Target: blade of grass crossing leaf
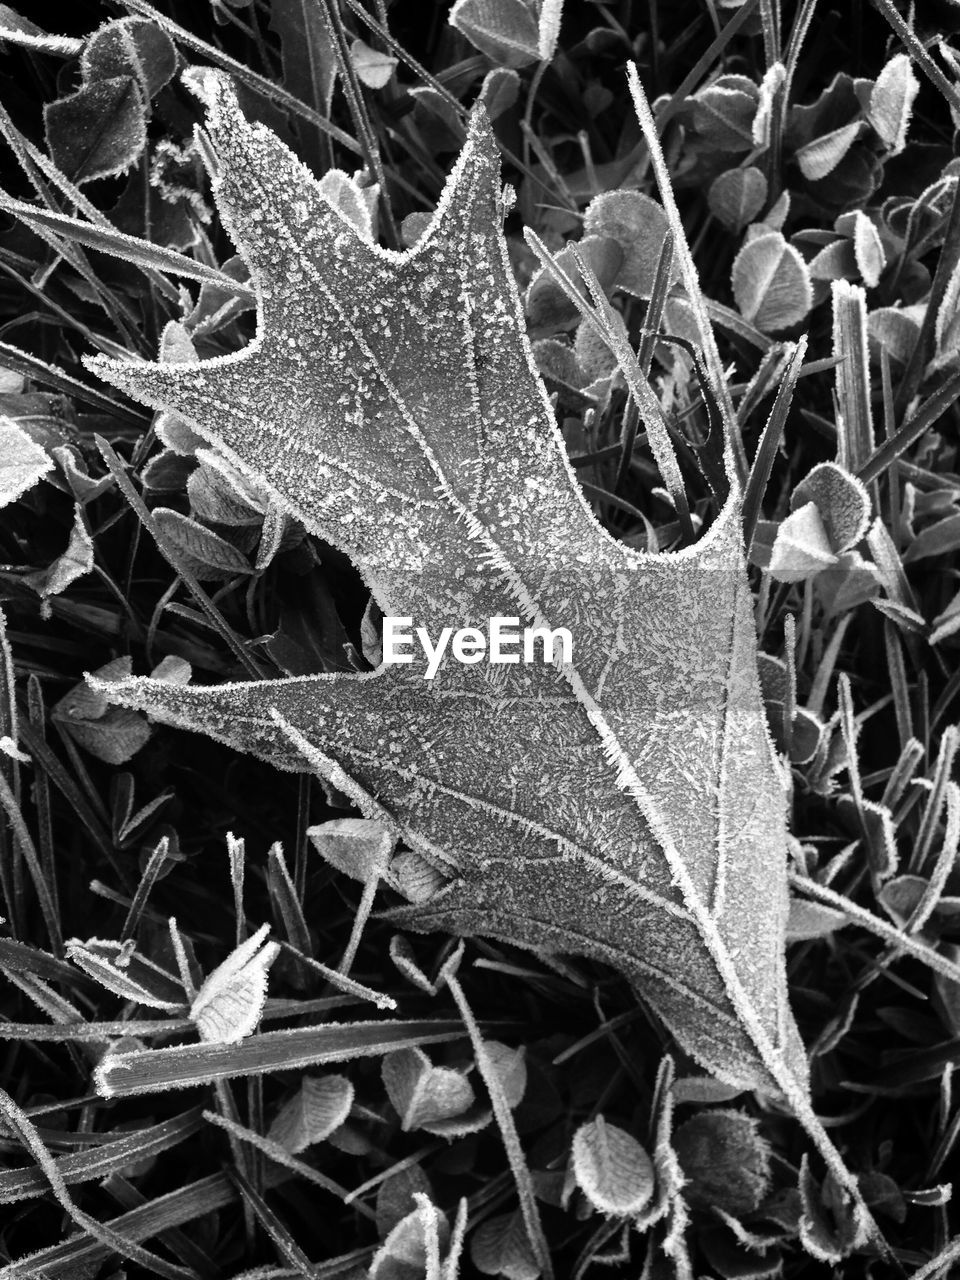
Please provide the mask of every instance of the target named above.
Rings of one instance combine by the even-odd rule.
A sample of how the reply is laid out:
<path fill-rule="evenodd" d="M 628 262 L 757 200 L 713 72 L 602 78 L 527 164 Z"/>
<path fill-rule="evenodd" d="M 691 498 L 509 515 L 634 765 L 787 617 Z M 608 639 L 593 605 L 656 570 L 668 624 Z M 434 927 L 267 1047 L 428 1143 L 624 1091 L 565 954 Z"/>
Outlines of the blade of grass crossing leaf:
<path fill-rule="evenodd" d="M 233 1135 L 238 1141 L 248 1144 L 271 1160 L 333 1195 L 345 1204 L 350 1194 L 347 1189 L 312 1166 L 293 1155 L 277 1142 L 217 1113 L 207 1111 L 202 1114 L 205 1121 Z M 363 1216 L 375 1222 L 376 1214 L 362 1201 L 352 1200 L 353 1207 Z"/>
<path fill-rule="evenodd" d="M 684 531 L 684 541 L 692 541 L 694 536 L 685 488 L 673 444 L 659 403 L 640 367 L 635 354 L 615 323 L 612 309 L 594 272 L 575 244 L 571 244 L 572 253 L 588 289 L 602 327 L 604 339 L 617 359 L 618 365 L 643 416 L 649 442 Z"/>
<path fill-rule="evenodd" d="M 545 1280 L 552 1280 L 553 1270 L 548 1246 L 541 1221 L 532 1179 L 509 1104 L 504 1093 L 502 1084 L 489 1056 L 479 1028 L 454 970 L 455 966 L 448 961 L 445 969 L 444 976 L 470 1038 L 478 1071 L 487 1089 L 516 1185 L 520 1207 L 529 1242 Z M 462 955 L 462 942 L 459 949 Z"/>
<path fill-rule="evenodd" d="M 903 953 L 921 962 L 933 971 L 955 982 L 960 982 L 960 966 L 952 962 L 931 947 L 907 935 L 894 925 L 855 903 L 845 895 L 795 872 L 790 872 L 790 883 L 799 893 L 842 912 L 850 918 L 850 922 L 859 925 Z"/>
<path fill-rule="evenodd" d="M 717 35 L 659 112 L 656 121 L 657 134 L 661 137 L 668 123 L 681 108 L 690 94 L 694 91 L 723 53 L 731 39 L 752 17 L 760 0 L 747 0 L 723 26 Z"/>
<path fill-rule="evenodd" d="M 779 449 L 800 371 L 806 351 L 807 340 L 804 334 L 794 348 L 785 372 L 779 384 L 775 399 L 760 439 L 745 489 L 742 511 L 742 521 L 745 545 L 749 556 L 764 497 L 774 462 Z"/>
<path fill-rule="evenodd" d="M 675 237 L 673 231 L 668 227 L 659 255 L 653 285 L 644 320 L 642 333 L 637 353 L 637 360 L 644 378 L 649 378 L 653 355 L 661 327 L 664 309 L 670 286 L 670 280 L 674 257 Z"/>
<path fill-rule="evenodd" d="M 659 255 L 652 292 L 647 307 L 642 334 L 637 352 L 637 360 L 641 375 L 645 379 L 649 380 L 653 355 L 661 326 L 670 280 L 674 254 L 674 234 L 668 227 Z M 620 458 L 614 484 L 614 493 L 621 493 L 626 483 L 635 443 L 639 418 L 639 406 L 632 396 L 625 411 L 620 450 Z"/>
<path fill-rule="evenodd" d="M 389 196 L 389 190 L 381 159 L 379 144 L 368 113 L 361 85 L 350 53 L 339 4 L 334 0 L 317 0 L 320 14 L 325 25 L 334 51 L 344 92 L 354 127 L 358 135 L 366 163 L 379 188 L 379 199 L 392 245 L 398 246 L 400 242 Z"/>
<path fill-rule="evenodd" d="M 233 630 L 199 584 L 192 572 L 181 563 L 178 556 L 132 484 L 120 459 L 106 440 L 97 435 L 96 442 L 108 467 L 137 517 L 153 536 L 161 553 L 182 580 L 213 627 L 224 640 L 247 674 L 255 679 L 261 678 L 262 674 L 241 644 Z"/>
<path fill-rule="evenodd" d="M 901 40 L 912 58 L 953 110 L 960 111 L 960 93 L 950 82 L 930 55 L 923 43 L 897 10 L 891 0 L 873 0 L 874 5 L 883 15 L 893 30 Z"/>
<path fill-rule="evenodd" d="M 524 236 L 548 272 L 614 355 L 643 417 L 652 451 L 666 486 L 674 502 L 687 541 L 692 541 L 693 533 L 686 496 L 674 449 L 660 404 L 638 366 L 636 357 L 626 341 L 609 318 L 609 306 L 592 270 L 573 245 L 573 252 L 582 276 L 592 296 L 593 306 L 589 305 L 574 283 L 530 228 L 525 228 Z"/>
<path fill-rule="evenodd" d="M 463 1037 L 464 1031 L 458 1022 L 427 1020 L 406 1022 L 385 1020 L 378 1022 L 331 1023 L 255 1035 L 234 1045 L 207 1043 L 112 1055 L 103 1058 L 95 1073 L 95 1083 L 102 1097 L 116 1097 L 181 1088 L 246 1075 L 298 1069 L 325 1063 L 349 1061 L 357 1057 L 377 1056 L 396 1048 L 446 1042 Z"/>
<path fill-rule="evenodd" d="M 700 286 L 699 279 L 673 193 L 669 172 L 659 141 L 657 126 L 640 80 L 636 64 L 631 62 L 627 68 L 629 88 L 654 169 L 662 204 L 675 239 L 675 247 L 681 269 L 681 274 L 700 337 L 700 342 L 710 379 L 710 386 L 721 413 L 727 445 L 731 449 L 736 475 L 742 484 L 746 476 L 746 461 L 727 382 Z"/>
<path fill-rule="evenodd" d="M 164 1277 L 168 1280 L 194 1280 L 195 1273 L 172 1265 L 162 1258 L 123 1236 L 105 1224 L 98 1222 L 79 1208 L 72 1199 L 55 1161 L 50 1155 L 31 1121 L 4 1090 L 0 1089 L 0 1113 L 38 1165 L 60 1205 L 79 1228 L 107 1247 L 143 1267 L 150 1273 Z M 1 1278 L 9 1268 L 4 1268 L 0 1273 Z"/>
<path fill-rule="evenodd" d="M 109 231 L 115 230 L 107 218 L 62 172 L 55 163 L 17 130 L 5 109 L 0 103 L 0 128 L 25 174 L 49 210 L 55 213 L 59 212 L 47 186 L 48 181 L 91 222 Z M 173 286 L 158 272 L 148 269 L 149 277 L 160 293 L 176 301 L 177 293 Z"/>

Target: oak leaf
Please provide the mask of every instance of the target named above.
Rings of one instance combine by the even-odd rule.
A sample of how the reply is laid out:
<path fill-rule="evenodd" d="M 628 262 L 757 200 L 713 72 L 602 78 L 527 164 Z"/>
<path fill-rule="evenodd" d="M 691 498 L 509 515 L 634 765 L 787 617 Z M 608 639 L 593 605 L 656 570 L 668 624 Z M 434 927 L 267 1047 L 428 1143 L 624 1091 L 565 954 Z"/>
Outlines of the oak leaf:
<path fill-rule="evenodd" d="M 404 927 L 496 936 L 531 948 L 581 953 L 609 963 L 628 975 L 690 1055 L 725 1082 L 781 1092 L 807 1109 L 806 1060 L 788 1005 L 783 952 L 787 905 L 784 789 L 763 716 L 735 482 L 722 510 L 697 545 L 672 554 L 637 554 L 599 527 L 575 480 L 533 359 L 502 233 L 498 153 L 482 109 L 472 115 L 467 140 L 427 229 L 407 252 L 388 251 L 361 237 L 327 200 L 315 179 L 268 129 L 246 122 L 224 77 L 193 71 L 218 161 L 213 190 L 225 225 L 249 265 L 260 317 L 257 336 L 245 350 L 199 363 L 90 361 L 91 369 L 148 405 L 176 413 L 289 514 L 352 557 L 385 615 L 411 616 L 434 637 L 443 626 L 485 628 L 494 615 L 572 632 L 572 662 L 505 665 L 444 663 L 429 683 L 421 660 L 374 671 L 190 688 L 144 679 L 111 683 L 104 696 L 265 757 L 283 769 L 315 768 L 450 878 L 438 893 L 394 913 Z"/>

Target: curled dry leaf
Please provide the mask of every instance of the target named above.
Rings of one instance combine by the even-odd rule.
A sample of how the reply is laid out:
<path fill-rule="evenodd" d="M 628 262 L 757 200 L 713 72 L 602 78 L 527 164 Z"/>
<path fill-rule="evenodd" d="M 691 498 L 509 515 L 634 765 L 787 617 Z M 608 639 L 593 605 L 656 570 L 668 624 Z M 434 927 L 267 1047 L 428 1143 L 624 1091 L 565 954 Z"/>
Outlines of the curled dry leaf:
<path fill-rule="evenodd" d="M 528 947 L 582 952 L 618 966 L 642 991 L 691 1055 L 722 1080 L 785 1093 L 800 1110 L 808 1109 L 805 1055 L 788 1007 L 783 951 L 787 905 L 784 786 L 765 725 L 732 459 L 730 496 L 700 544 L 677 554 L 640 554 L 607 537 L 582 498 L 533 361 L 502 233 L 497 149 L 480 109 L 435 215 L 411 251 L 389 252 L 367 242 L 331 207 L 308 172 L 267 128 L 246 122 L 224 77 L 194 72 L 192 81 L 208 102 L 210 136 L 221 160 L 213 186 L 223 219 L 248 260 L 259 299 L 259 333 L 246 350 L 197 365 L 93 360 L 90 367 L 148 404 L 176 411 L 289 514 L 351 555 L 385 615 L 411 615 L 433 636 L 447 625 L 483 625 L 496 615 L 572 632 L 573 662 L 494 666 L 445 662 L 429 682 L 421 660 L 368 673 L 184 688 L 140 678 L 109 686 L 109 697 L 256 753 L 285 769 L 313 768 L 453 879 L 431 896 L 396 912 L 402 927 L 493 935 Z"/>

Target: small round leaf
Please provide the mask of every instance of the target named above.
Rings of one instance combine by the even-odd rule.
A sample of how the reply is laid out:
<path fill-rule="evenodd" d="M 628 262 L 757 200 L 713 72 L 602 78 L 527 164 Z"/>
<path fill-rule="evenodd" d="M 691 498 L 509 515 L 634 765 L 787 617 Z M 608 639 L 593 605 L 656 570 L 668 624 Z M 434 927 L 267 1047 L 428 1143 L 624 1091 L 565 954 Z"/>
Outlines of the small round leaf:
<path fill-rule="evenodd" d="M 708 203 L 710 210 L 718 220 L 731 230 L 739 232 L 758 215 L 767 200 L 768 186 L 766 178 L 760 169 L 750 166 L 743 169 L 733 169 L 719 175 L 712 184 L 708 193 Z"/>
<path fill-rule="evenodd" d="M 770 1149 L 758 1132 L 756 1120 L 738 1111 L 717 1109 L 700 1113 L 681 1126 L 674 1135 L 674 1148 L 687 1182 L 683 1194 L 692 1207 L 707 1209 L 717 1208 L 736 1217 L 757 1208 L 767 1191 L 770 1179 Z"/>
<path fill-rule="evenodd" d="M 600 236 L 617 242 L 624 256 L 617 272 L 616 282 L 618 287 L 641 298 L 650 297 L 668 225 L 663 208 L 655 201 L 642 193 L 628 190 L 602 193 L 592 200 L 585 213 L 584 236 Z M 671 283 L 679 279 L 679 266 L 675 257 L 671 275 Z"/>
<path fill-rule="evenodd" d="M 744 318 L 764 332 L 783 330 L 800 321 L 812 306 L 812 285 L 807 267 L 800 255 L 779 232 L 772 232 L 751 240 L 743 247 L 734 262 L 732 272 L 732 287 L 737 306 Z"/>
<path fill-rule="evenodd" d="M 584 1124 L 574 1136 L 572 1153 L 574 1174 L 577 1184 L 593 1207 L 599 1211 L 612 1216 L 626 1216 L 640 1212 L 652 1196 L 654 1188 L 654 1169 L 647 1152 L 631 1135 L 598 1116 L 595 1120 Z"/>

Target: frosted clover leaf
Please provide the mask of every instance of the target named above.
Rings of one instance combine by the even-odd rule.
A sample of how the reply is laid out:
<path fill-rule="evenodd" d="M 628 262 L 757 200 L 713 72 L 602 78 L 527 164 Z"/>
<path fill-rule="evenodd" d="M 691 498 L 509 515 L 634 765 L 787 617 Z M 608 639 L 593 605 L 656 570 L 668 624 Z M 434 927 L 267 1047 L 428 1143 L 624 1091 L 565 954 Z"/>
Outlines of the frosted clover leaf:
<path fill-rule="evenodd" d="M 283 510 L 352 557 L 385 615 L 411 616 L 434 636 L 446 625 L 485 628 L 493 616 L 518 616 L 525 625 L 569 628 L 575 640 L 570 663 L 505 666 L 444 664 L 428 684 L 421 660 L 372 672 L 187 688 L 137 678 L 110 685 L 105 695 L 167 722 L 198 730 L 292 770 L 313 767 L 449 878 L 437 892 L 394 913 L 403 927 L 490 935 L 531 947 L 581 953 L 614 965 L 630 978 L 690 1054 L 725 1082 L 785 1093 L 811 1126 L 804 1054 L 788 1005 L 783 952 L 787 902 L 784 788 L 764 721 L 732 463 L 730 497 L 699 544 L 674 554 L 640 554 L 614 541 L 598 526 L 575 481 L 532 357 L 502 234 L 498 154 L 482 110 L 477 110 L 434 217 L 412 250 L 389 252 L 362 238 L 326 199 L 316 180 L 269 130 L 244 120 L 227 80 L 213 73 L 191 74 L 207 105 L 210 137 L 220 160 L 213 187 L 223 221 L 247 262 L 258 298 L 259 333 L 244 351 L 198 363 L 90 361 L 91 368 L 141 401 L 177 414 Z"/>

